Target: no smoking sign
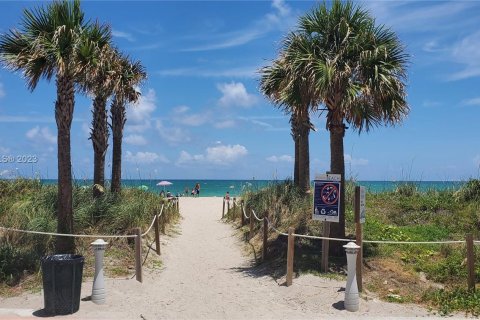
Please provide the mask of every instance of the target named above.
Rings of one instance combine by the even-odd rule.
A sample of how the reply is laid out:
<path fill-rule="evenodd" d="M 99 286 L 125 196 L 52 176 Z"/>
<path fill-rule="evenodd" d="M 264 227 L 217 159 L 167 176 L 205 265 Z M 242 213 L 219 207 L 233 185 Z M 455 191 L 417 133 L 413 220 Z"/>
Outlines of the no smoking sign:
<path fill-rule="evenodd" d="M 340 175 L 328 174 L 330 175 L 322 175 L 319 180 L 314 180 L 314 206 L 313 219 L 316 220 L 335 222 L 339 222 L 340 198 Z"/>

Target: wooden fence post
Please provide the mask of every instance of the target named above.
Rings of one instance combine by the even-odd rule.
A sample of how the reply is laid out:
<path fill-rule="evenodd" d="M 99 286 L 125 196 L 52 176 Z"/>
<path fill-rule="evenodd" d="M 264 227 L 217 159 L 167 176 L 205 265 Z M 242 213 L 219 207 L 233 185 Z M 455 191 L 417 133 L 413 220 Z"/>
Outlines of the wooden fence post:
<path fill-rule="evenodd" d="M 136 276 L 136 280 L 140 282 L 143 282 L 142 268 L 142 242 L 141 229 L 139 228 L 135 228 L 135 235 L 136 233 L 135 242 L 135 262 Z"/>
<path fill-rule="evenodd" d="M 227 215 L 230 209 L 230 200 L 227 200 Z"/>
<path fill-rule="evenodd" d="M 267 257 L 268 249 L 268 211 L 265 211 L 263 221 L 263 246 L 262 257 L 262 261 L 265 261 Z"/>
<path fill-rule="evenodd" d="M 165 230 L 166 226 L 165 227 L 166 223 L 165 221 L 167 220 L 165 218 L 167 214 L 168 208 L 168 207 L 166 204 L 164 207 L 164 211 L 161 216 L 161 230 L 163 234 L 166 234 Z"/>
<path fill-rule="evenodd" d="M 159 215 L 157 214 L 156 213 L 154 225 L 155 233 L 156 254 L 161 255 L 160 242 L 160 234 L 159 219 Z"/>
<path fill-rule="evenodd" d="M 241 200 L 241 226 L 243 227 L 245 224 L 244 209 L 244 202 L 245 201 Z"/>
<path fill-rule="evenodd" d="M 253 214 L 253 210 L 254 209 L 250 208 L 250 213 L 249 220 L 250 228 L 249 239 L 252 239 L 253 237 L 253 229 L 254 225 L 253 221 L 254 219 Z"/>
<path fill-rule="evenodd" d="M 356 268 L 357 283 L 358 291 L 362 293 L 363 287 L 362 271 L 363 265 L 363 244 L 362 225 L 360 221 L 360 186 L 355 187 L 354 209 L 356 228 L 356 244 L 360 247 L 357 255 Z"/>
<path fill-rule="evenodd" d="M 288 286 L 292 285 L 293 277 L 293 270 L 294 250 L 294 237 L 293 232 L 294 234 L 294 229 L 293 227 L 289 227 L 288 232 L 288 238 L 287 259 L 287 268 L 286 281 L 286 285 Z"/>
<path fill-rule="evenodd" d="M 222 216 L 222 218 L 224 218 L 225 210 L 225 198 L 224 196 L 223 201 Z"/>
<path fill-rule="evenodd" d="M 329 240 L 322 240 L 322 256 L 321 267 L 322 271 L 326 273 L 328 272 L 329 258 Z M 324 225 L 323 236 L 325 237 L 329 237 L 330 233 L 330 222 L 324 221 Z"/>
<path fill-rule="evenodd" d="M 234 196 L 233 201 L 233 221 L 235 221 L 236 215 L 236 207 L 237 207 L 236 203 L 236 199 Z"/>
<path fill-rule="evenodd" d="M 475 276 L 475 257 L 474 248 L 473 235 L 471 234 L 467 234 L 466 239 L 467 258 L 468 276 L 468 289 L 472 291 L 475 291 L 475 285 L 476 281 Z"/>

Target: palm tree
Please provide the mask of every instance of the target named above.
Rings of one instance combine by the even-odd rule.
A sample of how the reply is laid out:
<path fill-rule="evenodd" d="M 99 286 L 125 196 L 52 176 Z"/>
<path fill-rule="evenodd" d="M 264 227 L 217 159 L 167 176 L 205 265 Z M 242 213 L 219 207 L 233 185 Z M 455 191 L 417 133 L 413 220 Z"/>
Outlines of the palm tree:
<path fill-rule="evenodd" d="M 339 0 L 334 0 L 329 9 L 325 3 L 320 5 L 311 12 L 300 18 L 297 33 L 304 43 L 308 43 L 307 51 L 303 52 L 296 47 L 286 53 L 296 64 L 297 69 L 304 69 L 305 77 L 314 79 L 316 96 L 326 106 L 327 116 L 326 128 L 330 132 L 331 172 L 342 176 L 341 192 L 344 196 L 344 179 L 345 172 L 343 139 L 347 123 L 360 133 L 383 123 L 393 125 L 401 121 L 410 112 L 406 99 L 406 68 L 409 58 L 401 42 L 395 33 L 386 27 L 375 25 L 375 20 L 367 11 L 349 1 L 343 3 Z M 345 238 L 345 208 L 344 197 L 340 197 L 340 222 L 331 227 L 332 237 Z M 332 241 L 332 254 L 342 254 L 340 243 Z"/>
<path fill-rule="evenodd" d="M 57 232 L 62 233 L 73 233 L 72 190 L 72 175 L 70 147 L 70 132 L 74 108 L 75 88 L 75 80 L 93 60 L 98 47 L 102 47 L 110 38 L 109 30 L 84 21 L 84 14 L 81 9 L 79 0 L 71 2 L 66 1 L 50 3 L 47 7 L 41 7 L 31 10 L 25 10 L 21 24 L 22 30 L 13 29 L 0 37 L 0 58 L 6 67 L 14 71 L 22 71 L 30 90 L 34 90 L 41 77 L 50 80 L 55 76 L 57 89 L 57 96 L 55 104 L 55 116 L 58 132 L 57 142 L 58 162 L 58 171 Z M 57 237 L 55 250 L 59 253 L 73 253 L 75 249 L 74 239 L 70 237 Z"/>
<path fill-rule="evenodd" d="M 114 63 L 117 56 L 116 50 L 111 48 L 111 46 L 105 46 L 100 52 L 98 62 L 94 65 L 88 71 L 83 74 L 84 77 L 81 83 L 83 90 L 93 95 L 92 126 L 89 138 L 92 142 L 94 153 L 94 164 L 93 195 L 95 198 L 102 195 L 105 182 L 105 158 L 108 145 L 108 136 L 109 138 L 108 126 L 107 107 L 106 109 L 107 99 L 112 95 L 115 80 Z"/>
<path fill-rule="evenodd" d="M 299 187 L 305 192 L 309 192 L 310 186 L 309 133 L 314 129 L 310 119 L 310 109 L 315 105 L 314 96 L 314 92 L 310 89 L 313 87 L 313 83 L 301 73 L 297 72 L 293 63 L 289 58 L 281 53 L 279 58 L 270 65 L 261 69 L 260 90 L 272 101 L 286 112 L 290 114 L 291 134 L 294 140 L 295 150 L 294 181 L 295 185 Z M 292 33 L 287 36 L 282 47 L 284 51 L 291 50 L 299 45 L 296 35 Z"/>
<path fill-rule="evenodd" d="M 116 61 L 116 79 L 114 89 L 114 97 L 111 106 L 111 125 L 113 142 L 112 157 L 112 166 L 111 191 L 117 193 L 121 192 L 121 167 L 122 147 L 123 131 L 126 120 L 126 103 L 133 103 L 139 100 L 140 94 L 136 87 L 146 78 L 146 73 L 144 68 L 139 61 L 132 61 L 127 57 L 120 56 Z"/>

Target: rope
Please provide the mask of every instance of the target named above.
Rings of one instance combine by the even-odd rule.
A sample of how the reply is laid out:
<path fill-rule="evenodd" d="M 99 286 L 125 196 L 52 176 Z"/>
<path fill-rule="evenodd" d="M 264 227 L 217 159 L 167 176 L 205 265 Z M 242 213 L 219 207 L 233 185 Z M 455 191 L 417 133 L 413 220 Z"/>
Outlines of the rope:
<path fill-rule="evenodd" d="M 26 230 L 17 229 L 13 228 L 1 227 L 0 225 L 0 229 L 8 231 L 20 232 L 24 233 L 33 234 L 47 235 L 54 236 L 75 237 L 82 238 L 134 238 L 137 236 L 135 235 L 95 235 L 73 234 L 65 234 L 59 233 L 45 232 Z"/>
<path fill-rule="evenodd" d="M 156 215 L 153 219 L 151 224 L 149 228 L 142 234 L 140 235 L 143 237 L 149 233 L 154 224 L 156 220 Z M 160 212 L 159 216 L 163 213 L 163 209 L 164 205 L 162 204 L 161 212 Z"/>
<path fill-rule="evenodd" d="M 390 244 L 448 244 L 465 243 L 465 241 L 464 240 L 452 241 L 390 241 L 372 240 L 363 240 L 364 243 L 371 243 Z"/>
<path fill-rule="evenodd" d="M 452 241 L 397 241 L 392 241 L 370 240 L 363 240 L 363 243 L 368 243 L 391 244 L 449 244 L 466 243 L 462 240 Z M 316 236 L 297 234 L 294 233 L 293 236 L 298 237 L 313 239 L 326 240 L 339 241 L 346 242 L 355 241 L 355 239 L 347 239 L 335 238 Z M 277 233 L 284 236 L 288 236 L 288 234 L 280 231 L 274 227 L 268 218 L 267 219 L 268 225 Z M 480 241 L 474 241 L 475 244 L 480 244 Z"/>
<path fill-rule="evenodd" d="M 252 212 L 254 216 L 257 220 L 261 222 L 263 219 L 261 219 L 256 215 L 254 210 L 252 208 Z"/>
<path fill-rule="evenodd" d="M 246 215 L 245 211 L 245 208 L 243 208 L 243 214 L 246 219 L 250 218 Z"/>

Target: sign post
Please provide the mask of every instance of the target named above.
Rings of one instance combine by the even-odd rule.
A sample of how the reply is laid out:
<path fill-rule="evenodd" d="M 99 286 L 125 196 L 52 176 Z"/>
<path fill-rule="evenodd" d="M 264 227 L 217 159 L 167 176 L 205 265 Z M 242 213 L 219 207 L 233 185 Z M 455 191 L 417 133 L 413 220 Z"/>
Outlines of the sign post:
<path fill-rule="evenodd" d="M 312 219 L 323 221 L 324 224 L 323 237 L 329 237 L 330 231 L 330 222 L 339 222 L 340 204 L 340 193 L 341 175 L 337 174 L 322 174 L 324 175 L 317 176 L 314 182 L 314 195 L 313 214 Z M 324 272 L 328 272 L 329 240 L 322 240 L 322 258 L 321 267 Z"/>
<path fill-rule="evenodd" d="M 361 186 L 356 186 L 355 189 L 354 210 L 356 227 L 356 243 L 359 247 L 358 254 L 356 260 L 356 276 L 357 284 L 359 292 L 362 292 L 363 288 L 362 272 L 363 262 L 363 234 L 362 225 L 365 221 L 366 212 L 365 207 L 366 203 L 365 198 L 365 187 Z"/>

